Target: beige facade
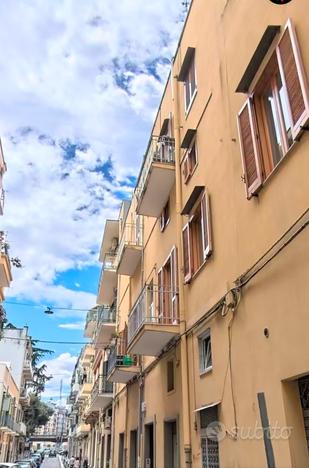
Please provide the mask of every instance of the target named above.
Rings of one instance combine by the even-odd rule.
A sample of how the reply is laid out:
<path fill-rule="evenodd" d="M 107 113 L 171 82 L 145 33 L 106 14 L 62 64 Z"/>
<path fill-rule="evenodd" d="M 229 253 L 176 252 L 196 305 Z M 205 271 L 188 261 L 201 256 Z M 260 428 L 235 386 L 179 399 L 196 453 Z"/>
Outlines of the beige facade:
<path fill-rule="evenodd" d="M 95 367 L 105 374 L 102 364 L 107 358 L 106 377 L 114 385 L 111 433 L 111 464 L 113 468 L 256 467 L 304 468 L 308 466 L 309 361 L 307 352 L 309 256 L 309 186 L 308 182 L 309 112 L 308 78 L 309 70 L 308 16 L 301 1 L 293 0 L 287 5 L 275 5 L 269 1 L 193 0 L 156 118 L 132 201 L 123 203 L 118 220 L 106 221 L 100 256 L 103 265 L 98 294 L 98 306 L 117 309 L 115 327 L 96 343 Z M 100 434 L 102 406 L 92 414 L 91 426 Z M 107 466 L 98 455 L 91 455 L 91 467 Z M 96 326 L 88 336 L 95 340 L 98 332 Z"/>

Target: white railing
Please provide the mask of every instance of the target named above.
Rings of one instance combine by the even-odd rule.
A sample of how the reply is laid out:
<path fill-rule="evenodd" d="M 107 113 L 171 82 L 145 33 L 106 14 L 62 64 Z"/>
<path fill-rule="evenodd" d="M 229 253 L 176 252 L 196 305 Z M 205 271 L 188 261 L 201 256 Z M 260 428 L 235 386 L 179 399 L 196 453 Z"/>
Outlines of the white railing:
<path fill-rule="evenodd" d="M 123 229 L 118 251 L 116 263 L 119 264 L 125 246 L 143 246 L 143 227 L 142 218 L 138 216 L 139 222 L 134 224 L 130 223 L 125 223 Z"/>
<path fill-rule="evenodd" d="M 170 325 L 175 325 L 179 324 L 178 309 L 178 292 L 166 288 L 149 285 L 146 285 L 143 289 L 134 306 L 133 307 L 128 319 L 128 345 L 131 342 L 141 327 L 145 324 Z"/>
<path fill-rule="evenodd" d="M 156 163 L 175 164 L 175 139 L 165 136 L 160 137 L 153 137 L 150 142 L 144 161 L 136 189 L 136 194 L 138 198 L 141 197 L 142 193 L 144 192 L 149 172 L 151 168 L 152 163 Z"/>

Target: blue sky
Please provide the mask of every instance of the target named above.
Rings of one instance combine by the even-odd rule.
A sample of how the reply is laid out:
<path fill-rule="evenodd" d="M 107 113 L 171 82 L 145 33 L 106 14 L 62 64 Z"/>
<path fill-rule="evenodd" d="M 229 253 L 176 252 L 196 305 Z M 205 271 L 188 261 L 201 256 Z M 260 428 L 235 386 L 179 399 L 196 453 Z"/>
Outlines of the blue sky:
<path fill-rule="evenodd" d="M 142 0 L 73 0 L 13 0 L 0 3 L 1 26 L 0 41 L 4 44 L 0 64 L 0 133 L 8 169 L 4 179 L 6 194 L 5 213 L 1 220 L 1 229 L 7 231 L 12 255 L 22 258 L 23 269 L 13 269 L 14 281 L 6 293 L 7 301 L 24 302 L 32 307 L 5 304 L 9 320 L 18 326 L 27 324 L 31 335 L 42 340 L 82 341 L 85 311 L 55 309 L 55 315 L 44 315 L 44 305 L 74 309 L 86 309 L 95 305 L 100 266 L 97 260 L 105 219 L 116 217 L 121 199 L 130 197 L 147 142 L 157 106 L 159 102 L 184 18 L 182 0 L 157 0 L 153 3 Z M 48 385 L 45 396 L 57 398 L 61 378 L 67 393 L 73 366 L 80 348 L 76 345 L 45 345 L 56 352 L 48 361 L 48 370 L 56 376 Z"/>

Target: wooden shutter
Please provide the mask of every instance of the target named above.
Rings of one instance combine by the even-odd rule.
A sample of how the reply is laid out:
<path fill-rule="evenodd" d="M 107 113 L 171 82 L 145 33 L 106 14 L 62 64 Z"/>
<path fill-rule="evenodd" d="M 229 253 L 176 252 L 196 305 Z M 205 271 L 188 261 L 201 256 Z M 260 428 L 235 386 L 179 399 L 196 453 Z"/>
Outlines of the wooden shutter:
<path fill-rule="evenodd" d="M 187 154 L 183 162 L 183 171 L 184 181 L 186 184 L 188 180 L 190 176 L 189 160 L 188 155 L 189 154 Z"/>
<path fill-rule="evenodd" d="M 210 211 L 209 196 L 207 191 L 205 190 L 204 194 L 201 200 L 202 229 L 203 251 L 204 260 L 211 255 L 212 251 L 212 247 L 211 226 Z"/>
<path fill-rule="evenodd" d="M 171 252 L 171 289 L 172 311 L 172 323 L 174 323 L 178 322 L 178 279 L 177 258 L 177 252 L 176 247 L 173 247 L 172 251 Z"/>
<path fill-rule="evenodd" d="M 262 179 L 260 151 L 259 143 L 257 139 L 258 135 L 253 104 L 251 98 L 248 98 L 238 115 L 238 126 L 241 149 L 242 160 L 247 192 L 247 197 L 248 199 L 258 191 L 262 184 Z"/>
<path fill-rule="evenodd" d="M 162 267 L 158 272 L 158 304 L 159 314 L 158 312 L 159 322 L 161 318 L 162 317 L 163 317 L 164 304 L 164 300 L 163 281 L 163 272 Z"/>
<path fill-rule="evenodd" d="M 290 20 L 289 20 L 285 27 L 284 32 L 279 42 L 277 49 L 277 53 L 281 77 L 282 81 L 285 86 L 288 98 L 292 125 L 292 135 L 295 140 L 301 131 L 301 126 L 303 126 L 307 123 L 309 116 L 309 106 L 308 89 L 298 43 L 295 30 Z"/>
<path fill-rule="evenodd" d="M 187 223 L 184 227 L 182 232 L 183 236 L 183 250 L 184 272 L 184 280 L 186 284 L 190 281 L 192 274 L 191 262 L 190 245 L 190 230 L 189 223 Z"/>

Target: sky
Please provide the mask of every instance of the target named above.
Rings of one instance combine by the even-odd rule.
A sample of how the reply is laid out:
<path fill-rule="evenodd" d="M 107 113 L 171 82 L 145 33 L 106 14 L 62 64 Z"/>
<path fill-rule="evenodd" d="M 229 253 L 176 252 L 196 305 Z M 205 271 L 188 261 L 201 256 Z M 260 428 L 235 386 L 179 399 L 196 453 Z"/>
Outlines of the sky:
<path fill-rule="evenodd" d="M 117 216 L 121 200 L 130 197 L 147 144 L 156 110 L 160 100 L 185 16 L 182 0 L 157 0 L 152 2 L 140 0 L 11 0 L 0 4 L 1 27 L 0 40 L 2 47 L 0 66 L 0 134 L 8 170 L 4 177 L 5 199 L 4 215 L 0 220 L 1 229 L 7 233 L 11 257 L 20 257 L 23 268 L 13 268 L 13 281 L 6 293 L 5 308 L 10 322 L 17 326 L 27 325 L 31 336 L 39 340 L 72 342 L 64 344 L 39 344 L 55 352 L 46 359 L 48 373 L 55 377 L 47 384 L 44 398 L 58 400 L 61 380 L 64 394 L 68 394 L 71 375 L 81 346 L 74 342 L 84 342 L 83 331 L 86 310 L 95 305 L 100 267 L 98 256 L 105 220 Z M 52 315 L 43 314 L 46 306 L 57 307 Z"/>

